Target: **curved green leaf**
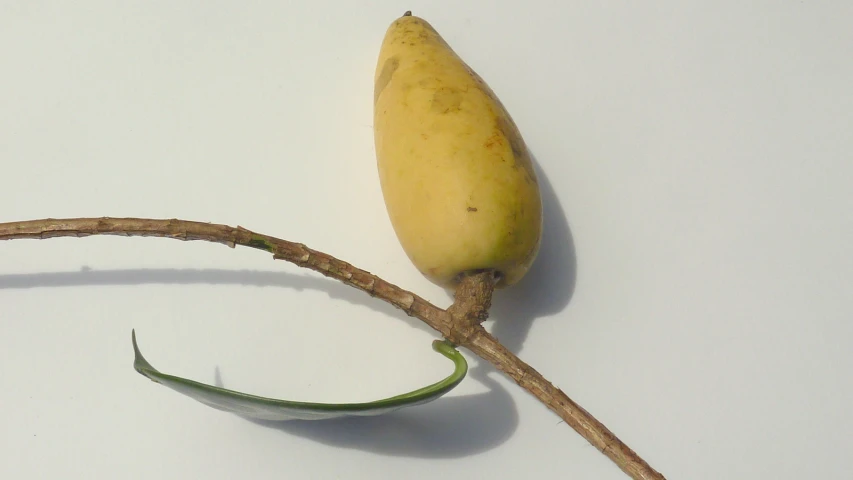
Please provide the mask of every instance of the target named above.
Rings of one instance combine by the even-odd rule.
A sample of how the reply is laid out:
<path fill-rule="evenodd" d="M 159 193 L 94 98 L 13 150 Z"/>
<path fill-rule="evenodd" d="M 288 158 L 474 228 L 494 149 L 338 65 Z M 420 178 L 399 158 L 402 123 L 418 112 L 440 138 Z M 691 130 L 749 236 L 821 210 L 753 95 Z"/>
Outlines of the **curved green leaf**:
<path fill-rule="evenodd" d="M 217 387 L 162 373 L 157 370 L 144 358 L 137 345 L 135 331 L 132 332 L 132 341 L 135 354 L 134 369 L 147 378 L 214 408 L 233 413 L 250 419 L 276 421 L 298 419 L 305 420 L 317 420 L 335 418 L 346 416 L 369 416 L 380 415 L 406 407 L 424 404 L 437 399 L 456 387 L 466 376 L 468 367 L 466 361 L 460 352 L 449 342 L 437 340 L 432 344 L 434 350 L 453 361 L 455 368 L 453 373 L 443 380 L 423 388 L 400 395 L 372 402 L 336 404 L 287 401 L 257 396 Z"/>

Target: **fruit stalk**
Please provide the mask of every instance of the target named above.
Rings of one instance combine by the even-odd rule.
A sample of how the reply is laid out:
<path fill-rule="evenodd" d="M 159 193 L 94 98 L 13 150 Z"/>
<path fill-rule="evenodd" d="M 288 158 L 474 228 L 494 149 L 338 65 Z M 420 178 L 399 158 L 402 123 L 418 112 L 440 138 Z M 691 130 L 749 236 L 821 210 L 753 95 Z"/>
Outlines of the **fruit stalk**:
<path fill-rule="evenodd" d="M 339 259 L 300 244 L 253 232 L 241 227 L 174 219 L 99 218 L 48 219 L 0 223 L 0 240 L 27 239 L 43 239 L 61 237 L 84 237 L 94 235 L 141 236 L 169 238 L 185 241 L 206 241 L 223 244 L 232 248 L 238 245 L 259 249 L 272 254 L 274 259 L 281 259 L 318 272 L 361 290 L 388 303 L 425 322 L 448 340 L 467 349 L 492 364 L 556 413 L 571 427 L 607 456 L 632 478 L 638 480 L 664 480 L 663 476 L 652 468 L 608 429 L 535 370 L 508 350 L 482 327 L 481 322 L 486 318 L 497 276 L 489 270 L 466 274 L 459 283 L 453 305 L 445 310 L 412 293 Z"/>

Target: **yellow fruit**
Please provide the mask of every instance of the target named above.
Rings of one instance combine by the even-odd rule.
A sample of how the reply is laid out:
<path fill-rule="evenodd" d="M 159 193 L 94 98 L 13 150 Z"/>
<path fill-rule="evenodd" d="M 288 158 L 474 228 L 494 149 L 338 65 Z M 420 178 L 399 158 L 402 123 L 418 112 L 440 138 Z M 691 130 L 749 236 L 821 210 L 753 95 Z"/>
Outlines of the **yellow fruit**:
<path fill-rule="evenodd" d="M 383 197 L 395 232 L 405 252 L 420 272 L 433 282 L 444 287 L 453 287 L 462 273 L 493 269 L 500 273 L 499 287 L 511 286 L 523 277 L 535 259 L 539 248 L 542 226 L 541 198 L 530 155 L 516 125 L 491 89 L 451 48 L 428 22 L 408 13 L 391 24 L 383 41 L 375 74 L 374 107 L 375 145 Z"/>

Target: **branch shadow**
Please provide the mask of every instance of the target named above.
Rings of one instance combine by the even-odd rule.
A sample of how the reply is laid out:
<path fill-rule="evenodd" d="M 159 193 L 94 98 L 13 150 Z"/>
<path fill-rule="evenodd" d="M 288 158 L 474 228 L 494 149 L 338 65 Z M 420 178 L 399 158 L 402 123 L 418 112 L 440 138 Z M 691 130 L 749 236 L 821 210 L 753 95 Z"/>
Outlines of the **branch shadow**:
<path fill-rule="evenodd" d="M 492 334 L 500 340 L 507 348 L 516 353 L 521 350 L 535 319 L 559 313 L 567 307 L 575 290 L 577 270 L 577 261 L 574 243 L 565 213 L 551 183 L 535 157 L 531 155 L 538 179 L 542 198 L 544 223 L 542 240 L 538 257 L 527 274 L 518 284 L 495 293 L 489 318 L 494 320 L 491 326 Z"/>
<path fill-rule="evenodd" d="M 128 269 L 94 270 L 84 266 L 80 271 L 33 273 L 27 274 L 12 274 L 0 275 L 0 289 L 16 289 L 99 286 L 178 285 L 237 285 L 249 287 L 273 287 L 294 289 L 299 292 L 307 290 L 319 291 L 328 295 L 330 299 L 342 300 L 355 305 L 366 306 L 379 313 L 401 319 L 414 328 L 434 334 L 433 330 L 422 322 L 407 316 L 388 303 L 370 298 L 354 288 L 319 276 L 299 275 L 287 272 L 270 270 L 192 269 Z"/>
<path fill-rule="evenodd" d="M 517 408 L 509 392 L 490 376 L 495 370 L 474 362 L 467 375 L 487 388 L 486 392 L 461 396 L 446 396 L 424 405 L 404 409 L 376 417 L 355 417 L 318 421 L 293 420 L 285 422 L 248 421 L 336 448 L 356 449 L 380 455 L 420 458 L 453 458 L 477 454 L 499 446 L 511 437 L 519 423 Z M 290 288 L 299 291 L 309 289 L 324 292 L 331 298 L 370 308 L 377 312 L 404 320 L 413 327 L 435 334 L 428 326 L 384 302 L 369 297 L 351 287 L 324 278 L 273 271 L 212 269 L 124 269 L 96 271 L 84 267 L 82 271 L 0 275 L 0 289 L 20 289 L 95 286 L 119 286 L 157 284 L 187 285 L 192 284 Z M 216 385 L 224 386 L 218 368 L 213 379 Z"/>

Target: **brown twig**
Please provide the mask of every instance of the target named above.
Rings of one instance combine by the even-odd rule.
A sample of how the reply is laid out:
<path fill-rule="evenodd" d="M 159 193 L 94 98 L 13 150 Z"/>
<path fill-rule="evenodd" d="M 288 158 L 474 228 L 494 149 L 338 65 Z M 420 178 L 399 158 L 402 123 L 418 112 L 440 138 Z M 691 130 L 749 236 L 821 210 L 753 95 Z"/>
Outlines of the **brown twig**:
<path fill-rule="evenodd" d="M 453 305 L 445 310 L 370 273 L 324 253 L 313 250 L 304 245 L 253 232 L 240 227 L 171 219 L 105 218 L 48 219 L 18 222 L 0 223 L 0 240 L 23 239 L 42 239 L 58 237 L 82 237 L 94 235 L 145 236 L 172 238 L 185 241 L 198 240 L 220 243 L 233 248 L 238 245 L 264 250 L 272 254 L 274 259 L 282 259 L 338 280 L 387 302 L 428 324 L 448 340 L 467 349 L 492 364 L 543 403 L 635 480 L 661 480 L 665 479 L 602 424 L 536 371 L 508 350 L 480 325 L 486 318 L 496 280 L 494 271 L 475 272 L 460 279 Z"/>

